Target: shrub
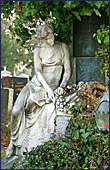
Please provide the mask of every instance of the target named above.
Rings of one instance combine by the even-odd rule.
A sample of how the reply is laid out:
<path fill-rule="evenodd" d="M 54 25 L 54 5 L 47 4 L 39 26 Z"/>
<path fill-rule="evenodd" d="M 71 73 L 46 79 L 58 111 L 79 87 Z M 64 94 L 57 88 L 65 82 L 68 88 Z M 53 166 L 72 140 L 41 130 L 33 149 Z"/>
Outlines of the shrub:
<path fill-rule="evenodd" d="M 65 138 L 61 139 L 55 140 L 53 134 L 52 140 L 45 143 L 45 144 L 32 149 L 30 152 L 24 152 L 25 158 L 21 163 L 25 170 L 26 169 L 107 169 L 109 164 L 109 134 L 108 132 L 104 132 L 98 131 L 96 127 L 95 116 L 90 112 L 91 113 L 87 112 L 85 114 L 85 108 L 80 104 L 76 101 L 76 105 L 71 107 L 70 109 L 73 115 L 69 122 L 65 132 Z M 17 164 L 12 164 L 14 165 L 10 168 L 12 169 L 16 169 Z M 86 93 L 80 96 L 84 98 L 83 99 L 87 98 Z M 93 102 L 91 105 L 95 107 Z M 97 102 L 96 105 L 98 104 Z"/>
<path fill-rule="evenodd" d="M 69 122 L 68 126 L 65 133 L 66 138 L 62 139 L 54 140 L 54 137 L 51 141 L 47 142 L 43 145 L 37 147 L 30 152 L 23 153 L 25 154 L 25 158 L 24 162 L 28 162 L 24 165 L 23 165 L 25 169 L 77 169 L 104 169 L 108 168 L 109 160 L 109 133 L 107 132 L 99 132 L 96 127 L 95 117 L 91 115 L 87 115 L 84 119 L 82 112 L 83 110 L 77 107 L 74 107 L 72 111 L 73 113 L 73 117 Z"/>
<path fill-rule="evenodd" d="M 105 25 L 101 25 L 100 27 L 101 28 L 96 31 L 98 32 L 94 34 L 93 37 L 95 37 L 100 45 L 98 49 L 99 50 L 95 52 L 95 57 L 98 58 L 102 57 L 101 61 L 97 64 L 100 66 L 101 66 L 101 74 L 100 72 L 99 77 L 103 77 L 105 72 L 106 72 L 109 77 L 109 24 L 106 28 Z"/>

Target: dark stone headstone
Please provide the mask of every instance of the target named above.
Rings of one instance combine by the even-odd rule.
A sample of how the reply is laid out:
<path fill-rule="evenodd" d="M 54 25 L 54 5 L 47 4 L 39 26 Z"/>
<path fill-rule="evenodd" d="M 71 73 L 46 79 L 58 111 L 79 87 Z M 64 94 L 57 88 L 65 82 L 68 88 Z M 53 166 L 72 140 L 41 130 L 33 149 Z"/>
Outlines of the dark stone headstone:
<path fill-rule="evenodd" d="M 13 101 L 15 102 L 19 94 L 22 89 L 27 83 L 28 82 L 27 78 L 11 77 L 9 79 L 9 87 L 14 89 L 14 96 Z"/>
<path fill-rule="evenodd" d="M 74 20 L 73 23 L 73 53 L 74 57 L 91 57 L 95 56 L 95 52 L 97 49 L 99 45 L 95 39 L 93 38 L 93 34 L 97 32 L 97 30 L 101 27 L 99 26 L 106 23 L 105 18 L 108 22 L 109 25 L 109 20 L 108 18 L 103 16 L 101 17 L 95 15 L 95 14 L 89 17 L 90 16 L 83 16 L 81 17 L 81 21 L 78 20 Z"/>
<path fill-rule="evenodd" d="M 77 83 L 81 81 L 87 82 L 93 80 L 98 81 L 102 83 L 105 83 L 105 77 L 100 78 L 98 75 L 99 73 L 100 75 L 100 69 L 97 64 L 98 62 L 99 64 L 99 59 L 98 59 L 94 57 L 76 57 L 76 79 Z"/>

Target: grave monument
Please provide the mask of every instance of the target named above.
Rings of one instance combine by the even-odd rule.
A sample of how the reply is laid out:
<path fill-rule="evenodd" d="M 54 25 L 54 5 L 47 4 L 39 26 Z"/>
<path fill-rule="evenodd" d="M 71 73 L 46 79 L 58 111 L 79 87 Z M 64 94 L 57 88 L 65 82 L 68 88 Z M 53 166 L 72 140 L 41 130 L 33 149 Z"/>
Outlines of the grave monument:
<path fill-rule="evenodd" d="M 46 24 L 47 25 L 40 26 L 36 33 L 39 37 L 40 41 L 34 48 L 34 62 L 35 74 L 31 80 L 31 81 L 26 84 L 18 96 L 13 108 L 11 117 L 11 121 L 8 126 L 11 131 L 11 140 L 6 152 L 6 156 L 3 161 L 3 163 L 9 162 L 12 157 L 16 157 L 22 155 L 26 150 L 30 151 L 34 147 L 44 144 L 46 141 L 50 140 L 51 135 L 55 130 L 55 120 L 57 116 L 62 116 L 65 118 L 62 120 L 58 119 L 59 122 L 65 121 L 65 128 L 67 124 L 66 120 L 70 119 L 72 115 L 69 115 L 65 107 L 66 104 L 71 101 L 75 93 L 65 96 L 64 89 L 67 85 L 68 81 L 70 77 L 70 61 L 68 49 L 65 43 L 54 42 L 54 36 L 52 27 Z M 58 133 L 59 131 L 60 122 L 57 127 Z"/>

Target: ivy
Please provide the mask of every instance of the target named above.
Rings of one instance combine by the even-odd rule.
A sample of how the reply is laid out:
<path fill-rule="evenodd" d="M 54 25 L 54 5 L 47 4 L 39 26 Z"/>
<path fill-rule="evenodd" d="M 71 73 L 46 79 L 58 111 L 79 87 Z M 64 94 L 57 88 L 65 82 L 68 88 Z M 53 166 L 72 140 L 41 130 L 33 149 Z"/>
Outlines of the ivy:
<path fill-rule="evenodd" d="M 101 28 L 96 31 L 98 32 L 94 34 L 93 37 L 96 38 L 96 39 L 100 45 L 98 49 L 99 50 L 95 52 L 95 57 L 98 58 L 103 57 L 99 63 L 98 65 L 101 66 L 101 74 L 100 72 L 99 77 L 103 77 L 106 71 L 107 75 L 109 75 L 109 26 L 106 27 L 104 24 L 99 27 Z"/>
<path fill-rule="evenodd" d="M 25 158 L 22 164 L 25 170 L 26 169 L 101 169 L 105 169 L 108 167 L 109 163 L 109 133 L 107 132 L 99 132 L 96 128 L 96 124 L 95 119 L 96 118 L 91 115 L 86 116 L 85 118 L 80 116 L 83 114 L 83 109 L 81 113 L 79 107 L 76 106 L 72 112 L 74 116 L 71 119 L 68 124 L 65 134 L 66 138 L 55 140 L 53 135 L 52 140 L 47 142 L 43 145 L 38 146 L 34 148 L 29 152 L 24 152 Z M 14 168 L 12 166 L 11 168 L 16 169 L 15 165 Z"/>
<path fill-rule="evenodd" d="M 71 25 L 72 17 L 73 17 L 81 21 L 81 17 L 85 15 L 90 16 L 94 13 L 100 17 L 101 17 L 102 13 L 106 16 L 109 16 L 109 1 L 51 1 L 9 1 L 2 1 L 1 6 L 1 11 L 3 14 L 4 18 L 9 18 L 10 15 L 12 15 L 11 11 L 15 8 L 15 12 L 19 17 L 14 20 L 15 25 L 16 29 L 14 30 L 14 34 L 17 34 L 20 38 L 22 40 L 22 44 L 26 43 L 26 40 L 31 38 L 31 37 L 28 32 L 28 30 L 24 37 L 22 33 L 21 35 L 20 32 L 24 32 L 22 30 L 23 28 L 18 24 L 23 24 L 23 27 L 28 26 L 32 28 L 32 27 L 36 25 L 36 23 L 39 18 L 39 16 L 42 20 L 47 21 L 50 19 L 50 23 L 53 27 L 55 31 L 58 35 L 54 39 L 58 41 L 64 42 L 69 45 L 71 42 Z M 52 17 L 50 15 L 50 10 L 52 13 Z M 55 17 L 55 19 L 51 19 L 54 17 Z M 24 38 L 27 36 L 29 38 Z M 19 31 L 15 31 L 18 30 L 19 28 Z"/>

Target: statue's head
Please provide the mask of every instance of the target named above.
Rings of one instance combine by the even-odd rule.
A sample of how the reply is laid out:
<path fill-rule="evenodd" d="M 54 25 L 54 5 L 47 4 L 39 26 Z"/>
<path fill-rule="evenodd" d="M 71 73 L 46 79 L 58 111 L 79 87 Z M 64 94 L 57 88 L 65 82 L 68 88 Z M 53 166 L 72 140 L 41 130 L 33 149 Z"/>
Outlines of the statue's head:
<path fill-rule="evenodd" d="M 40 37 L 45 39 L 49 34 L 53 34 L 54 30 L 53 29 L 50 25 L 47 24 L 40 26 L 39 30 L 40 36 Z"/>
<path fill-rule="evenodd" d="M 44 25 L 40 25 L 37 30 L 38 32 L 37 36 L 41 39 L 42 39 L 46 40 L 49 45 L 53 45 L 54 43 L 54 33 L 53 35 L 54 31 L 53 29 L 50 25 L 46 24 Z"/>
<path fill-rule="evenodd" d="M 31 43 L 35 45 L 36 44 L 38 45 L 39 40 L 46 40 L 46 41 L 49 45 L 53 45 L 54 43 L 54 33 L 53 35 L 54 31 L 53 28 L 51 28 L 53 27 L 47 24 L 43 25 L 36 26 L 38 27 L 36 28 L 32 28 L 29 30 L 29 34 L 33 34 L 30 32 L 33 30 L 37 33 L 34 35 L 35 39 L 35 40 Z M 38 40 L 37 43 L 36 42 L 36 38 Z"/>

